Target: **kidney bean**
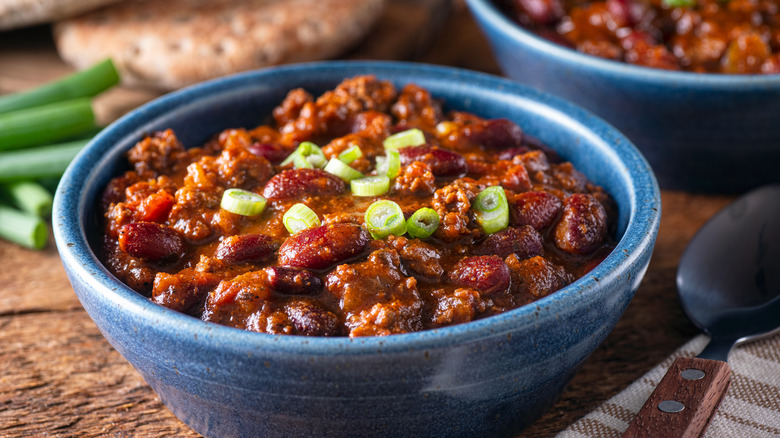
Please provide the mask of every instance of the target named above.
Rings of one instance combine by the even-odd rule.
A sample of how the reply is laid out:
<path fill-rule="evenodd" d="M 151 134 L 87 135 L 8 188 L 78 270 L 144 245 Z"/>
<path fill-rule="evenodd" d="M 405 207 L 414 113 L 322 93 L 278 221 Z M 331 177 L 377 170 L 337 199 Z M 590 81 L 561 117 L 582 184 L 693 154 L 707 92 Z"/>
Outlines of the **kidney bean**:
<path fill-rule="evenodd" d="M 606 3 L 608 9 L 612 16 L 615 23 L 618 27 L 632 27 L 641 22 L 649 12 L 649 4 L 643 1 L 631 0 L 607 0 Z"/>
<path fill-rule="evenodd" d="M 124 225 L 120 228 L 118 240 L 120 249 L 126 253 L 139 258 L 152 261 L 167 259 L 178 259 L 184 254 L 184 242 L 177 232 L 168 226 L 152 222 L 136 222 Z"/>
<path fill-rule="evenodd" d="M 486 256 L 474 256 L 462 258 L 455 266 L 453 270 L 450 274 L 450 278 L 456 285 L 470 287 L 476 289 L 485 294 L 491 294 L 506 291 L 510 285 L 510 271 L 506 264 L 500 257 L 494 255 Z"/>
<path fill-rule="evenodd" d="M 554 240 L 557 247 L 566 252 L 574 254 L 587 254 L 592 252 L 600 246 L 606 237 L 607 233 L 607 215 L 604 207 L 590 194 L 574 194 L 565 200 L 562 218 L 556 226 L 554 233 Z"/>
<path fill-rule="evenodd" d="M 524 145 L 528 146 L 532 150 L 537 150 L 537 152 L 541 151 L 546 157 L 547 163 L 559 163 L 563 161 L 555 150 L 550 147 L 539 138 L 524 134 L 523 141 Z"/>
<path fill-rule="evenodd" d="M 293 267 L 275 266 L 264 268 L 268 276 L 268 282 L 270 287 L 278 292 L 293 295 L 313 295 L 320 291 L 323 285 L 322 280 L 307 270 Z"/>
<path fill-rule="evenodd" d="M 415 161 L 422 162 L 429 165 L 432 171 L 435 176 L 452 177 L 460 177 L 466 174 L 468 170 L 468 166 L 464 157 L 459 154 L 449 150 L 427 145 L 420 145 L 422 146 L 407 147 L 399 150 L 402 165 L 406 166 Z"/>
<path fill-rule="evenodd" d="M 527 225 L 524 225 L 516 228 L 511 227 L 496 233 L 489 236 L 473 249 L 473 254 L 484 255 L 496 255 L 503 258 L 511 254 L 516 254 L 521 260 L 527 258 L 543 254 L 543 238 L 535 229 Z"/>
<path fill-rule="evenodd" d="M 520 146 L 523 139 L 523 132 L 519 126 L 507 119 L 491 119 L 468 125 L 464 128 L 463 133 L 471 142 L 481 145 L 488 149 L 496 149 L 500 150 Z"/>
<path fill-rule="evenodd" d="M 345 190 L 346 186 L 343 180 L 336 176 L 319 169 L 310 169 L 303 168 L 299 169 L 292 169 L 284 171 L 272 177 L 263 190 L 263 196 L 269 199 L 282 199 L 295 198 L 304 195 L 333 195 L 341 193 Z"/>
<path fill-rule="evenodd" d="M 565 10 L 563 4 L 560 0 L 514 0 L 515 5 L 521 10 L 524 11 L 533 22 L 540 25 L 546 25 L 554 23 L 565 15 Z"/>
<path fill-rule="evenodd" d="M 518 194 L 510 199 L 510 208 L 511 220 L 513 225 L 528 225 L 541 232 L 552 224 L 559 215 L 563 207 L 562 202 L 555 196 L 548 192 L 540 191 L 534 192 L 526 192 Z"/>
<path fill-rule="evenodd" d="M 522 155 L 531 150 L 528 146 L 517 146 L 515 147 L 511 147 L 507 149 L 501 151 L 498 155 L 498 159 L 503 160 L 512 160 L 513 157 L 517 155 Z"/>
<path fill-rule="evenodd" d="M 260 234 L 248 234 L 244 235 L 229 236 L 223 239 L 218 246 L 215 252 L 215 257 L 227 263 L 232 264 L 255 263 L 263 261 L 269 258 L 273 255 L 275 249 L 271 237 Z"/>
<path fill-rule="evenodd" d="M 335 314 L 311 302 L 305 301 L 294 301 L 285 305 L 285 310 L 290 320 L 301 335 L 310 336 L 338 336 L 341 331 L 339 319 Z"/>
<path fill-rule="evenodd" d="M 361 253 L 370 240 L 369 234 L 358 225 L 349 223 L 333 223 L 299 232 L 289 237 L 280 247 L 278 261 L 280 265 L 293 266 L 310 269 L 323 269 L 341 262 Z"/>
<path fill-rule="evenodd" d="M 292 151 L 277 143 L 261 143 L 257 142 L 248 146 L 248 150 L 255 155 L 265 157 L 270 163 L 277 164 L 285 159 Z"/>

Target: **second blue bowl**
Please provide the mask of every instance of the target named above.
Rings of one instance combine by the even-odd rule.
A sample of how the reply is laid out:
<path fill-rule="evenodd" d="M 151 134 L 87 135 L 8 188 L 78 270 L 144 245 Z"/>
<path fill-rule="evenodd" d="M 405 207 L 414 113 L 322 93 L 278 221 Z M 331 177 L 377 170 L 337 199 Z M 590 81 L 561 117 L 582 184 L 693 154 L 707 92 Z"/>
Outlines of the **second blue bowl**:
<path fill-rule="evenodd" d="M 584 54 L 556 44 L 536 35 L 513 22 L 498 9 L 491 0 L 467 0 L 468 6 L 491 43 L 498 62 L 506 75 L 520 82 L 560 96 L 589 109 L 615 126 L 636 144 L 651 164 L 662 188 L 706 192 L 740 192 L 769 182 L 780 182 L 780 75 L 735 75 L 674 72 L 621 63 Z"/>

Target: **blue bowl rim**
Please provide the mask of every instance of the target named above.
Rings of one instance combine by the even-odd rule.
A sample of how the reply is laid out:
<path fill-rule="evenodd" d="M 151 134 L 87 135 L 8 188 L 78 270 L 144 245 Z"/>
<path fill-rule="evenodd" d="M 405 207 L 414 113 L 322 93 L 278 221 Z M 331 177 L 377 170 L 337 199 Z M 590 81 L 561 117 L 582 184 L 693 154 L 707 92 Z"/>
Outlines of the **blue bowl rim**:
<path fill-rule="evenodd" d="M 485 20 L 492 28 L 511 39 L 529 47 L 534 50 L 572 65 L 576 65 L 578 69 L 586 68 L 611 74 L 615 76 L 645 83 L 664 84 L 676 88 L 691 88 L 722 91 L 763 90 L 769 87 L 780 87 L 780 74 L 736 74 L 702 73 L 679 71 L 671 71 L 635 65 L 584 54 L 575 50 L 547 40 L 520 26 L 500 11 L 491 0 L 466 0 L 473 14 Z"/>
<path fill-rule="evenodd" d="M 232 75 L 194 85 L 160 97 L 133 110 L 103 130 L 75 158 L 63 176 L 55 196 L 53 219 L 54 235 L 61 258 L 70 275 L 78 277 L 99 300 L 108 300 L 114 309 L 119 309 L 174 336 L 192 336 L 216 349 L 239 351 L 275 351 L 283 353 L 318 355 L 366 355 L 432 348 L 473 341 L 480 338 L 509 332 L 516 328 L 517 321 L 557 317 L 556 307 L 578 296 L 597 292 L 600 284 L 628 274 L 627 268 L 638 260 L 643 252 L 652 250 L 660 221 L 660 192 L 650 166 L 633 144 L 613 127 L 582 108 L 558 98 L 500 77 L 455 68 L 404 62 L 376 61 L 328 61 L 275 67 Z M 113 137 L 121 138 L 131 132 L 133 126 L 140 126 L 173 108 L 252 80 L 257 81 L 271 75 L 304 75 L 325 69 L 343 72 L 343 78 L 354 74 L 361 68 L 368 68 L 378 76 L 396 74 L 424 75 L 450 81 L 455 79 L 475 84 L 484 89 L 501 89 L 503 93 L 512 93 L 561 112 L 591 133 L 595 131 L 603 134 L 600 138 L 613 154 L 622 160 L 630 185 L 627 189 L 631 202 L 629 218 L 624 235 L 610 255 L 589 274 L 555 293 L 528 305 L 497 315 L 464 324 L 412 333 L 381 337 L 347 338 L 318 338 L 257 333 L 206 322 L 155 304 L 119 281 L 106 269 L 91 250 L 81 218 L 83 213 L 94 202 L 79 195 L 83 189 L 94 182 L 96 165 L 114 142 Z"/>

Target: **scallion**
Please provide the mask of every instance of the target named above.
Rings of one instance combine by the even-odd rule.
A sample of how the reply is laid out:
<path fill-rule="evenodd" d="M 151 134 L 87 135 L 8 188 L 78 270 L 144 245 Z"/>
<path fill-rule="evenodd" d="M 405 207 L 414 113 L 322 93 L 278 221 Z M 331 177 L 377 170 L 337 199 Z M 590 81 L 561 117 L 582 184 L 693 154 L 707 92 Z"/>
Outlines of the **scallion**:
<path fill-rule="evenodd" d="M 397 203 L 387 200 L 380 200 L 371 204 L 366 211 L 365 216 L 366 227 L 374 239 L 382 239 L 392 234 L 400 236 L 404 234 L 407 230 L 407 224 L 401 208 Z"/>
<path fill-rule="evenodd" d="M 225 190 L 223 194 L 220 207 L 232 213 L 245 216 L 255 216 L 263 212 L 266 206 L 267 202 L 266 198 L 256 193 L 245 190 L 234 188 Z"/>
<path fill-rule="evenodd" d="M 87 144 L 90 140 L 78 140 L 72 142 L 5 152 L 0 152 L 0 182 L 6 182 L 22 180 L 28 180 L 61 176 L 69 164 L 82 148 Z"/>
<path fill-rule="evenodd" d="M 407 221 L 407 232 L 411 237 L 424 239 L 430 237 L 438 227 L 440 222 L 440 218 L 437 212 L 430 208 L 419 208 Z"/>
<path fill-rule="evenodd" d="M 376 169 L 378 175 L 385 175 L 389 178 L 395 178 L 400 171 L 400 152 L 393 150 L 387 150 L 386 156 L 376 158 Z"/>
<path fill-rule="evenodd" d="M 662 3 L 668 7 L 690 7 L 695 6 L 696 2 L 696 0 L 662 0 Z"/>
<path fill-rule="evenodd" d="M 355 179 L 365 176 L 360 172 L 354 169 L 337 158 L 331 158 L 331 159 L 324 168 L 325 171 L 334 175 L 338 177 L 347 182 L 349 182 Z"/>
<path fill-rule="evenodd" d="M 394 134 L 386 138 L 383 143 L 385 149 L 392 150 L 396 150 L 401 148 L 421 145 L 427 142 L 423 133 L 420 129 L 414 128 Z"/>
<path fill-rule="evenodd" d="M 72 137 L 94 128 L 95 120 L 90 100 L 85 97 L 71 100 L 0 114 L 0 150 L 5 150 L 49 143 Z"/>
<path fill-rule="evenodd" d="M 282 161 L 281 165 L 284 166 L 293 163 L 296 168 L 322 168 L 327 162 L 327 160 L 321 149 L 316 144 L 309 142 L 302 142 L 295 151 Z"/>
<path fill-rule="evenodd" d="M 0 191 L 17 207 L 21 210 L 39 217 L 44 218 L 50 216 L 52 207 L 53 198 L 50 192 L 44 187 L 36 182 L 28 181 L 20 181 L 4 184 L 0 184 Z"/>
<path fill-rule="evenodd" d="M 351 192 L 356 196 L 378 196 L 388 192 L 389 191 L 390 179 L 386 176 L 370 176 L 352 180 L 350 183 Z"/>
<path fill-rule="evenodd" d="M 8 207 L 0 205 L 0 237 L 31 249 L 42 249 L 46 246 L 48 238 L 48 230 L 43 220 L 39 217 Z"/>
<path fill-rule="evenodd" d="M 317 227 L 321 225 L 321 222 L 316 213 L 303 203 L 297 203 L 288 209 L 283 216 L 283 223 L 285 227 L 291 235 L 307 229 Z"/>
<path fill-rule="evenodd" d="M 0 97 L 0 113 L 4 113 L 82 97 L 92 97 L 106 90 L 119 83 L 119 75 L 113 63 L 109 58 L 89 68 L 36 88 Z"/>
<path fill-rule="evenodd" d="M 507 227 L 509 219 L 509 210 L 508 203 L 504 189 L 500 186 L 493 186 L 485 189 L 479 193 L 474 202 L 473 207 L 477 221 L 480 225 L 486 234 L 492 234 Z"/>
<path fill-rule="evenodd" d="M 337 158 L 346 164 L 351 163 L 357 159 L 363 156 L 362 150 L 357 145 L 353 145 L 339 154 Z"/>

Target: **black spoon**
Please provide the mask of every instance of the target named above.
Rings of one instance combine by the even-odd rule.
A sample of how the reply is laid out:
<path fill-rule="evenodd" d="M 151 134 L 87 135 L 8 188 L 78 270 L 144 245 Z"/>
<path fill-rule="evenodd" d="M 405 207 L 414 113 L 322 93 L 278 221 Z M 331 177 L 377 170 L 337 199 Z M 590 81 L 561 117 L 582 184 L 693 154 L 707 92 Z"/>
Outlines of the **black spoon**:
<path fill-rule="evenodd" d="M 704 433 L 727 389 L 731 372 L 726 362 L 732 346 L 780 331 L 780 184 L 757 189 L 740 198 L 715 215 L 694 237 L 682 256 L 677 273 L 678 292 L 683 309 L 692 322 L 711 337 L 711 341 L 697 358 L 677 358 L 623 436 L 628 437 L 699 437 Z"/>

